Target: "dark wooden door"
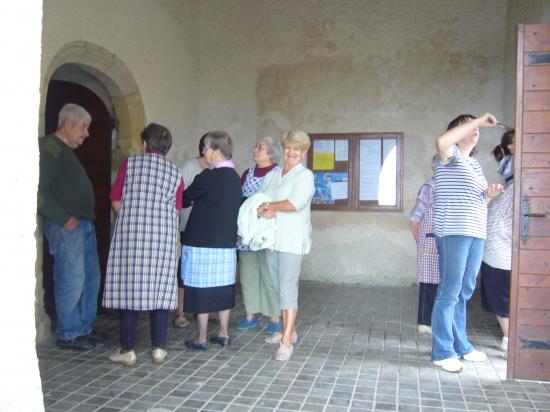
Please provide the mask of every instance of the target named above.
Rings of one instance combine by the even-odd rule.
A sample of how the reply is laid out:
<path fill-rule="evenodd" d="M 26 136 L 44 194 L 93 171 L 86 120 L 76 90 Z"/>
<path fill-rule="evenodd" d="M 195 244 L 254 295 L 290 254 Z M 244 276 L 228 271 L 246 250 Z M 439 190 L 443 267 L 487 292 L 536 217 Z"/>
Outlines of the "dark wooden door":
<path fill-rule="evenodd" d="M 96 204 L 96 217 L 95 221 L 98 252 L 102 277 L 99 299 L 101 299 L 110 241 L 110 202 L 108 198 L 111 182 L 111 139 L 112 121 L 107 109 L 99 97 L 90 90 L 75 83 L 51 80 L 49 84 L 46 104 L 45 127 L 46 133 L 52 133 L 57 130 L 58 114 L 64 104 L 71 102 L 81 105 L 90 113 L 92 120 L 89 130 L 89 136 L 81 147 L 75 150 L 75 154 L 86 170 L 94 188 Z M 45 240 L 43 267 L 46 312 L 55 320 L 55 311 L 53 291 L 53 260 L 48 251 L 47 241 Z"/>
<path fill-rule="evenodd" d="M 550 381 L 550 25 L 520 25 L 518 32 L 518 65 L 516 129 L 516 154 L 513 251 L 510 322 L 510 344 L 508 362 L 508 378 Z"/>

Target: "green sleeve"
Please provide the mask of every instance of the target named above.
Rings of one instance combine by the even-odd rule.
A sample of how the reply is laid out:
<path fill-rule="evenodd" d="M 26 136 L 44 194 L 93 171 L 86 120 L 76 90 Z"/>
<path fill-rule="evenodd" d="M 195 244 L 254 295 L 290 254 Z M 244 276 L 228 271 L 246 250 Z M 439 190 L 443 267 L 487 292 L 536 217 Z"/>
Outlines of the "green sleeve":
<path fill-rule="evenodd" d="M 39 143 L 40 149 L 40 171 L 38 193 L 38 212 L 47 219 L 52 221 L 60 225 L 64 225 L 69 220 L 70 216 L 59 202 L 52 196 L 51 187 L 61 165 L 60 158 L 62 154 L 62 149 L 51 140 L 43 138 Z"/>

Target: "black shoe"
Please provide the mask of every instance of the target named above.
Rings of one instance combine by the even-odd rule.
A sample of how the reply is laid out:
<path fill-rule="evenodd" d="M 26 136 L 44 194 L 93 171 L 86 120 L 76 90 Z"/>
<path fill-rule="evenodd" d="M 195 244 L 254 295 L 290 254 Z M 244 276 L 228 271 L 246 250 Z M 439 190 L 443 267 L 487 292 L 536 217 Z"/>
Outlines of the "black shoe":
<path fill-rule="evenodd" d="M 57 340 L 57 344 L 60 348 L 67 349 L 71 349 L 81 351 L 86 351 L 95 348 L 96 345 L 87 340 L 82 337 L 78 337 L 70 340 Z"/>
<path fill-rule="evenodd" d="M 207 350 L 210 348 L 209 347 L 208 343 L 204 342 L 205 343 L 200 343 L 194 340 L 189 340 L 184 342 L 187 348 L 195 350 Z"/>
<path fill-rule="evenodd" d="M 99 344 L 103 344 L 105 340 L 103 336 L 98 334 L 94 332 L 92 332 L 87 335 L 80 337 L 83 339 L 96 346 Z"/>
<path fill-rule="evenodd" d="M 210 343 L 214 344 L 218 344 L 222 347 L 226 347 L 230 345 L 230 338 L 228 337 L 212 336 L 210 339 Z"/>

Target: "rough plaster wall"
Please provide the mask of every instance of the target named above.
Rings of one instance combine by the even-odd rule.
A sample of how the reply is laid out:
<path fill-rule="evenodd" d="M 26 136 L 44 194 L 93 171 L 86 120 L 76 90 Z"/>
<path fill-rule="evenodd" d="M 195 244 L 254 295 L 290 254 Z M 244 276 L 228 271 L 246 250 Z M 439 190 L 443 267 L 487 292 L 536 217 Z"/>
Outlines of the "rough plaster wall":
<path fill-rule="evenodd" d="M 38 125 L 39 101 L 42 1 L 30 0 L 21 0 L 17 2 L 0 2 L 0 46 L 4 61 L 15 64 L 3 64 L 0 85 L 2 92 L 0 107 L 3 119 L 9 119 L 3 126 L 4 136 L 18 136 L 12 139 L 4 139 L 4 153 L 20 153 L 22 156 L 6 155 L 0 164 L 1 186 L 2 193 L 9 193 L 12 201 L 4 201 L 1 207 L 0 222 L 2 229 L 0 255 L 2 270 L 0 294 L 0 324 L 2 328 L 2 338 L 0 344 L 2 359 L 0 370 L 0 411 L 38 412 L 44 410 L 40 375 L 35 340 L 36 336 L 34 302 L 35 279 L 33 275 L 36 256 L 34 232 L 36 228 L 35 219 L 36 213 L 39 157 L 36 133 Z"/>
<path fill-rule="evenodd" d="M 46 0 L 44 4 L 43 16 L 41 73 L 43 77 L 57 52 L 67 43 L 81 40 L 103 47 L 122 60 L 134 77 L 142 97 L 147 121 L 153 121 L 166 125 L 172 132 L 174 140 L 169 156 L 178 164 L 185 158 L 194 155 L 196 130 L 196 106 L 194 102 L 198 85 L 196 73 L 196 18 L 195 7 L 192 1 L 162 0 L 155 2 L 144 0 L 119 0 L 115 2 L 104 0 L 89 1 L 83 0 Z M 36 324 L 38 341 L 49 336 L 49 319 L 44 311 L 41 267 L 42 253 L 41 232 L 38 232 L 36 271 L 37 275 L 36 292 Z M 80 82 L 85 84 L 85 79 L 80 78 Z"/>
<path fill-rule="evenodd" d="M 533 24 L 550 23 L 550 1 L 546 0 L 508 0 L 507 17 L 506 45 L 505 68 L 504 101 L 504 118 L 506 124 L 513 125 L 515 122 L 517 74 L 517 36 L 518 24 Z"/>
<path fill-rule="evenodd" d="M 235 137 L 235 157 L 241 171 L 249 164 L 250 148 L 255 138 L 267 133 L 276 135 L 291 126 L 311 132 L 400 131 L 405 133 L 404 213 L 313 212 L 314 246 L 312 252 L 304 261 L 304 279 L 407 285 L 415 280 L 415 245 L 409 232 L 407 218 L 419 187 L 430 174 L 430 159 L 434 152 L 434 140 L 452 117 L 461 112 L 479 114 L 490 110 L 498 117 L 502 116 L 504 51 L 506 28 L 506 0 L 493 0 L 489 8 L 485 0 L 416 0 L 414 8 L 408 0 L 376 1 L 372 0 L 316 1 L 290 1 L 246 0 L 228 3 L 221 0 L 201 1 L 199 34 L 200 68 L 199 130 L 222 128 L 229 130 Z M 482 132 L 479 157 L 491 181 L 495 179 L 495 165 L 488 154 L 499 138 L 499 131 Z"/>
<path fill-rule="evenodd" d="M 85 0 L 46 0 L 44 4 L 44 17 L 42 59 L 42 73 L 44 73 L 55 54 L 67 43 L 78 40 L 82 40 L 101 46 L 118 56 L 126 65 L 133 75 L 141 93 L 144 104 L 147 121 L 154 121 L 165 125 L 173 132 L 174 144 L 169 156 L 177 162 L 181 162 L 190 148 L 187 144 L 195 139 L 196 113 L 194 99 L 197 92 L 195 57 L 195 20 L 190 2 L 175 0 L 164 0 L 157 2 L 142 0 L 120 0 L 115 2 L 107 0 L 97 0 L 92 2 Z"/>

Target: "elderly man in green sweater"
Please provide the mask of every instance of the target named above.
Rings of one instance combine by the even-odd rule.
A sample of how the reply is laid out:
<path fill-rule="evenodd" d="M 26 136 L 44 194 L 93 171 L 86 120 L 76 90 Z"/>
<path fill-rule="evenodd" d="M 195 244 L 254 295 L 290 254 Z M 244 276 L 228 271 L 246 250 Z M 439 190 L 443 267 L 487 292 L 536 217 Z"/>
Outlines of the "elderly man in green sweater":
<path fill-rule="evenodd" d="M 73 103 L 68 103 L 59 112 L 58 131 L 39 139 L 40 157 L 40 172 L 38 200 L 38 210 L 43 219 L 43 229 L 49 244 L 50 252 L 54 257 L 54 292 L 57 317 L 56 334 L 58 345 L 63 348 L 81 350 L 92 349 L 97 343 L 99 338 L 93 332 L 92 327 L 96 317 L 100 275 L 94 223 L 95 213 L 95 202 L 93 188 L 84 168 L 74 155 L 73 150 L 80 146 L 89 135 L 87 131 L 92 118 L 85 109 Z"/>

